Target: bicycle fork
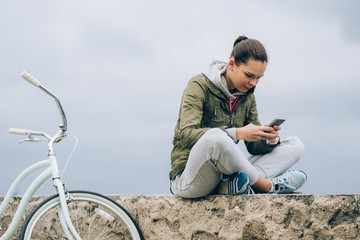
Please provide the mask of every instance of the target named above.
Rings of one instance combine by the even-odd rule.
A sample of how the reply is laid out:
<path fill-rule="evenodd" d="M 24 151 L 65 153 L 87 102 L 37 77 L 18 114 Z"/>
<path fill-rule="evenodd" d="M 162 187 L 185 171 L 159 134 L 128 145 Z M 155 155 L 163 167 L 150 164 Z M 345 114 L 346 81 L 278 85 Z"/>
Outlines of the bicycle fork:
<path fill-rule="evenodd" d="M 60 179 L 59 174 L 57 163 L 54 154 L 52 154 L 49 156 L 53 172 L 52 174 L 53 176 L 53 180 L 56 192 L 57 193 L 58 193 L 60 199 L 60 203 L 57 208 L 60 221 L 62 228 L 68 239 L 73 240 L 72 234 L 77 240 L 81 240 L 81 238 L 75 229 L 70 218 L 70 215 L 68 210 L 67 201 L 65 194 L 65 190 L 63 184 Z"/>

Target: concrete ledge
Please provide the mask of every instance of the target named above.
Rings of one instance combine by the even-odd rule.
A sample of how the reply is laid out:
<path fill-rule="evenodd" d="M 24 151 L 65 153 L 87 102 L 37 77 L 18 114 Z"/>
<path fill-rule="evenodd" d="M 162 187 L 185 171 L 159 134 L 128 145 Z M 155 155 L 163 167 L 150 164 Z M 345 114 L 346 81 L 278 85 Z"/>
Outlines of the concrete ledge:
<path fill-rule="evenodd" d="M 280 195 L 262 194 L 262 195 L 230 196 L 209 196 L 204 198 L 192 200 L 169 195 L 107 195 L 127 209 L 137 221 L 144 234 L 145 239 L 360 239 L 360 220 L 359 209 L 360 205 L 359 194 L 327 195 L 298 194 Z M 11 205 L 0 221 L 0 225 L 3 229 L 13 214 L 21 198 L 17 197 L 12 200 Z M 34 197 L 29 207 L 28 212 L 47 197 Z"/>

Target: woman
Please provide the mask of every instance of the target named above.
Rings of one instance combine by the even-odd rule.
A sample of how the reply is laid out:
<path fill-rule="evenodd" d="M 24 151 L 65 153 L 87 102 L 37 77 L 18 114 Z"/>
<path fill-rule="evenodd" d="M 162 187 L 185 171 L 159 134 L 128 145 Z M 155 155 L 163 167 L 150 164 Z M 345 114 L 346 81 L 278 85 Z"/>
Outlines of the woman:
<path fill-rule="evenodd" d="M 303 144 L 299 138 L 291 137 L 280 140 L 279 136 L 280 126 L 260 126 L 254 93 L 256 85 L 264 74 L 268 62 L 266 50 L 259 41 L 241 36 L 235 40 L 229 62 L 214 61 L 207 71 L 192 78 L 189 82 L 183 94 L 173 142 L 174 146 L 171 155 L 171 165 L 170 178 L 173 188 L 178 195 L 187 198 L 195 198 L 205 196 L 212 193 L 225 194 L 246 194 L 254 191 L 258 193 L 289 193 L 293 192 L 302 186 L 308 177 L 301 171 L 286 171 L 299 160 L 304 150 Z M 252 156 L 247 159 L 237 145 L 239 140 L 244 140 L 248 151 Z"/>

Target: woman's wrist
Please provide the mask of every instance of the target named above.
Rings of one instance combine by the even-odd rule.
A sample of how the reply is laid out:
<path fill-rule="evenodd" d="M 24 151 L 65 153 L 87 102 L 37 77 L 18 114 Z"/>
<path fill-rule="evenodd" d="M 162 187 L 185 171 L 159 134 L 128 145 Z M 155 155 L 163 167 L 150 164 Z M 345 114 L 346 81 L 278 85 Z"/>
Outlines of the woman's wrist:
<path fill-rule="evenodd" d="M 271 146 L 278 144 L 279 140 L 279 137 L 275 138 L 277 139 L 270 141 L 272 140 L 266 140 L 266 143 Z"/>
<path fill-rule="evenodd" d="M 242 132 L 242 128 L 235 128 L 236 141 L 237 140 L 242 140 L 243 138 Z"/>

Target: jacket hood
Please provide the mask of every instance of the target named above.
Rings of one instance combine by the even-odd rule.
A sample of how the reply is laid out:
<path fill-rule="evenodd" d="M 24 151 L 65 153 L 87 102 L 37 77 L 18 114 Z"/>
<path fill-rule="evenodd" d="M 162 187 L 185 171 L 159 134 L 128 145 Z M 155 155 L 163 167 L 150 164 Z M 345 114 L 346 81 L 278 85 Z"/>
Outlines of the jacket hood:
<path fill-rule="evenodd" d="M 227 67 L 227 64 L 228 63 L 216 60 L 212 62 L 211 62 L 209 66 L 206 70 L 203 71 L 203 74 L 220 90 L 221 90 L 226 97 L 231 97 L 232 100 L 237 98 L 237 96 L 242 95 L 246 95 L 253 92 L 254 88 L 250 89 L 249 91 L 245 93 L 238 91 L 237 91 L 230 93 L 229 88 L 228 90 L 227 82 L 224 76 L 225 71 Z"/>

